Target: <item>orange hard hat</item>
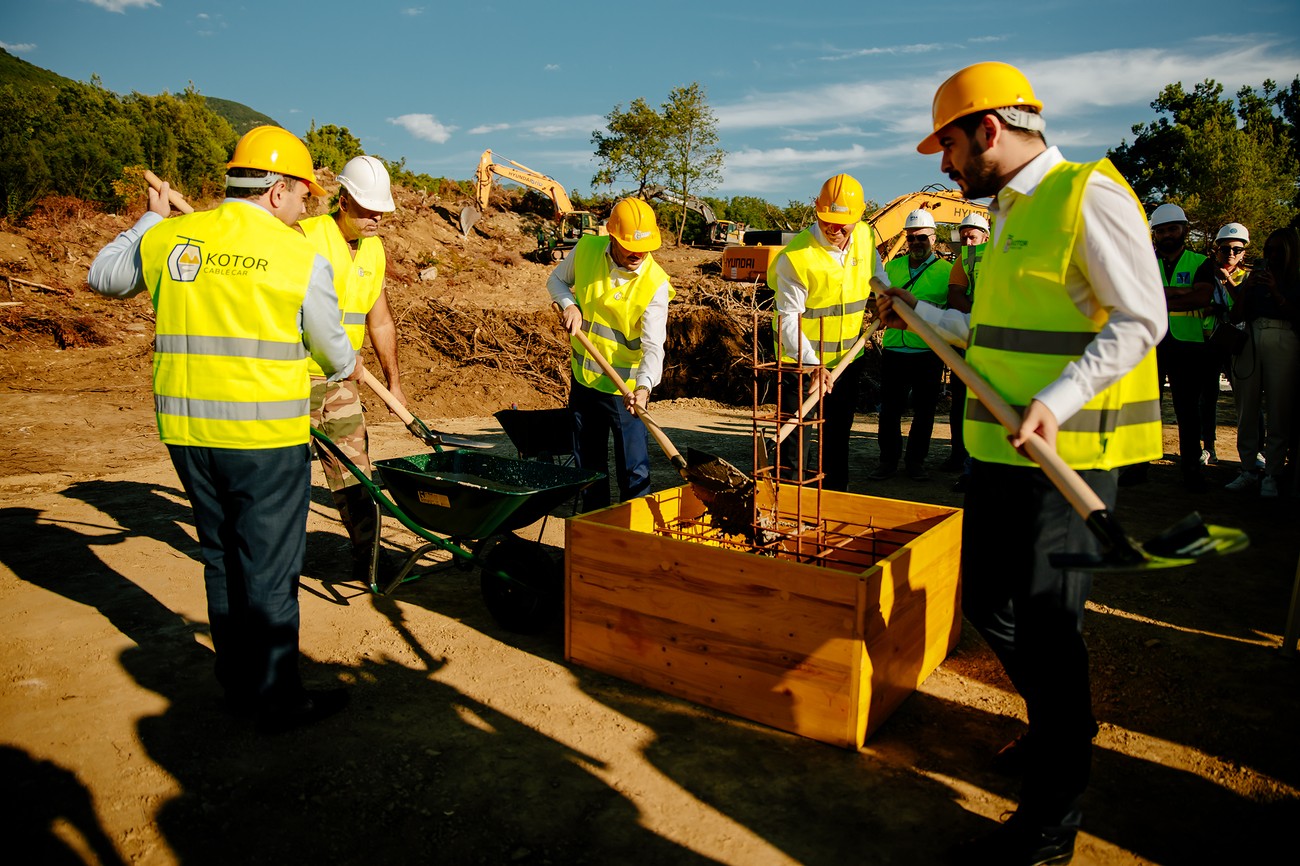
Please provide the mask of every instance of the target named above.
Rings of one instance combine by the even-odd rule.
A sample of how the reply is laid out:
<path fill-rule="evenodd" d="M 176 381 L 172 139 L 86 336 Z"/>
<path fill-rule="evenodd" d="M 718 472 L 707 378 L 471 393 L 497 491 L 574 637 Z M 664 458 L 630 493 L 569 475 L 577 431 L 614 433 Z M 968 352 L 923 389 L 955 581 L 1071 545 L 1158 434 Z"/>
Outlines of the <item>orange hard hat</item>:
<path fill-rule="evenodd" d="M 662 242 L 654 211 L 645 201 L 635 198 L 625 198 L 616 203 L 606 224 L 607 233 L 626 250 L 637 253 L 647 253 L 659 249 Z"/>
<path fill-rule="evenodd" d="M 326 191 L 316 182 L 311 157 L 306 145 L 294 134 L 278 126 L 265 125 L 253 128 L 239 140 L 227 168 L 243 168 L 258 169 L 303 180 L 309 185 L 312 194 L 319 196 L 327 195 Z"/>
<path fill-rule="evenodd" d="M 838 174 L 828 179 L 823 185 L 815 201 L 815 211 L 818 219 L 828 223 L 845 225 L 859 222 L 865 210 L 865 203 L 863 189 L 859 181 L 847 174 Z"/>
<path fill-rule="evenodd" d="M 934 154 L 942 150 L 937 138 L 938 131 L 962 117 L 979 112 L 1011 107 L 1028 107 L 1040 112 L 1043 105 L 1035 96 L 1028 80 L 1020 70 L 1008 64 L 999 62 L 980 62 L 958 71 L 941 84 L 935 94 L 932 105 L 933 132 L 919 143 L 916 150 L 923 154 Z"/>

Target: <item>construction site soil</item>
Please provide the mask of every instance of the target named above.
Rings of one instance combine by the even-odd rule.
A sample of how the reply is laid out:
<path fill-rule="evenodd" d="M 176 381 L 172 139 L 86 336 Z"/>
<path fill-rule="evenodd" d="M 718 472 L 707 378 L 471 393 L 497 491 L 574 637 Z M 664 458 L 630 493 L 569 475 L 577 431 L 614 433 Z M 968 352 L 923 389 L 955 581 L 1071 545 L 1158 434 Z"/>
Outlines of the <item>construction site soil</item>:
<path fill-rule="evenodd" d="M 303 668 L 310 685 L 350 684 L 353 703 L 342 715 L 285 736 L 263 737 L 219 706 L 193 520 L 154 424 L 150 386 L 152 311 L 147 298 L 102 300 L 84 285 L 93 254 L 140 212 L 110 216 L 74 200 L 52 200 L 24 224 L 0 226 L 0 319 L 0 408 L 7 444 L 0 455 L 0 644 L 8 673 L 0 686 L 0 754 L 11 805 L 2 814 L 7 849 L 29 863 L 913 864 L 939 862 L 953 844 L 991 828 L 1013 804 L 1018 783 L 992 773 L 990 756 L 1024 727 L 1024 707 L 985 644 L 968 625 L 953 653 L 858 752 L 839 750 L 678 700 L 565 663 L 562 621 L 528 637 L 502 630 L 484 608 L 476 570 L 446 570 L 378 597 L 350 579 L 346 541 L 316 468 L 301 591 Z M 1119 519 L 1134 538 L 1147 539 L 1192 511 L 1251 533 L 1248 551 L 1188 568 L 1096 577 L 1085 625 L 1100 732 L 1076 864 L 1249 863 L 1288 849 L 1300 811 L 1300 663 L 1278 653 L 1297 560 L 1297 499 L 1233 496 L 1221 487 L 1237 475 L 1230 392 L 1224 391 L 1210 492 L 1185 493 L 1172 457 L 1153 464 L 1147 484 L 1122 490 Z M 547 265 L 528 260 L 538 217 L 494 209 L 462 238 L 457 203 L 399 190 L 399 211 L 384 223 L 391 301 L 401 334 L 402 385 L 415 413 L 434 427 L 491 441 L 497 455 L 516 456 L 493 412 L 561 406 L 567 389 L 566 346 L 547 308 Z M 717 251 L 667 247 L 657 256 L 676 284 L 664 385 L 656 393 L 655 413 L 681 451 L 695 445 L 745 467 L 751 460 L 753 288 L 719 280 Z M 938 464 L 947 453 L 948 426 L 936 425 L 928 481 L 866 481 L 878 453 L 870 388 L 854 429 L 852 492 L 961 506 Z M 427 450 L 368 395 L 373 454 L 383 458 Z M 561 558 L 566 507 L 544 525 L 518 530 Z M 654 489 L 679 485 L 678 473 L 655 453 Z M 414 546 L 416 537 L 389 520 L 384 537 L 392 550 Z M 1177 451 L 1175 430 L 1166 416 L 1166 452 Z"/>

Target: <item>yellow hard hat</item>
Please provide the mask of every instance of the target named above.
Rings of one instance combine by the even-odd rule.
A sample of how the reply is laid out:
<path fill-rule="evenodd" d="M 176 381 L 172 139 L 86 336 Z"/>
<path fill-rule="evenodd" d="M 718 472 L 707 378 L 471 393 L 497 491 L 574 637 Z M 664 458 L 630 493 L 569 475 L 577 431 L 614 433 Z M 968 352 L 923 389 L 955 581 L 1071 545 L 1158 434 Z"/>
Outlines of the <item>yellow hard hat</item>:
<path fill-rule="evenodd" d="M 825 222 L 844 225 L 858 222 L 864 213 L 865 205 L 863 189 L 859 181 L 847 174 L 839 174 L 827 180 L 823 185 L 815 201 L 816 218 Z"/>
<path fill-rule="evenodd" d="M 933 132 L 918 144 L 917 151 L 923 154 L 939 153 L 942 149 L 936 135 L 939 130 L 964 116 L 978 112 L 1010 107 L 1029 107 L 1041 112 L 1042 104 L 1035 96 L 1028 80 L 1020 70 L 1008 64 L 999 62 L 982 62 L 967 67 L 950 76 L 937 90 L 932 103 Z"/>
<path fill-rule="evenodd" d="M 323 196 L 328 193 L 316 183 L 311 157 L 306 145 L 294 134 L 278 126 L 264 125 L 250 130 L 239 140 L 227 168 L 247 168 L 263 170 L 300 179 L 308 183 L 312 195 Z"/>
<path fill-rule="evenodd" d="M 653 209 L 643 200 L 635 198 L 625 198 L 616 203 L 606 224 L 607 233 L 625 249 L 631 252 L 646 253 L 659 249 L 661 245 L 661 236 Z"/>

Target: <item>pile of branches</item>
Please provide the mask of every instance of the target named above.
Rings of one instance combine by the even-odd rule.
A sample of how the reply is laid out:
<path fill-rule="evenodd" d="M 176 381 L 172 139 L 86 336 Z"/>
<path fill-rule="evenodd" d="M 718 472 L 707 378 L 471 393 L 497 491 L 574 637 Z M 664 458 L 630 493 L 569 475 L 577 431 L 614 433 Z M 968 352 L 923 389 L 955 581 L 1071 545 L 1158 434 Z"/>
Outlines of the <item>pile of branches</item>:
<path fill-rule="evenodd" d="M 533 312 L 508 313 L 499 311 L 461 309 L 429 298 L 426 303 L 410 311 L 406 318 L 412 321 L 429 347 L 462 366 L 480 366 L 498 370 L 531 384 L 541 393 L 562 402 L 567 398 L 569 375 L 569 344 L 560 334 L 552 318 Z"/>

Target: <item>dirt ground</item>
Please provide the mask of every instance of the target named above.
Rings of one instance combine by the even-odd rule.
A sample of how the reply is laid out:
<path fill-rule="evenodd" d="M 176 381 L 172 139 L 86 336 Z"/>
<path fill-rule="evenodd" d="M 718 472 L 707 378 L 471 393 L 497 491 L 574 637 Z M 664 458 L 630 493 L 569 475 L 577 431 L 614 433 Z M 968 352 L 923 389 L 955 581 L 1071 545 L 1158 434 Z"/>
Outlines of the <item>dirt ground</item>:
<path fill-rule="evenodd" d="M 350 684 L 354 702 L 344 714 L 289 736 L 263 738 L 219 709 L 192 517 L 154 427 L 149 390 L 151 315 L 147 301 L 104 302 L 83 287 L 90 256 L 130 220 L 67 206 L 21 227 L 0 227 L 0 273 L 21 278 L 0 293 L 0 411 L 9 439 L 0 460 L 0 647 L 10 672 L 0 685 L 0 749 L 11 802 L 0 827 L 23 862 L 65 863 L 886 864 L 937 863 L 951 844 L 990 828 L 1014 802 L 1016 784 L 989 771 L 990 755 L 1023 728 L 1024 708 L 981 639 L 967 627 L 952 655 L 857 753 L 801 739 L 565 663 L 562 622 L 527 637 L 502 630 L 485 610 L 476 570 L 445 569 L 382 598 L 348 579 L 345 538 L 316 469 L 301 592 L 304 672 L 311 685 Z M 1097 577 L 1086 623 L 1100 732 L 1076 864 L 1246 863 L 1283 848 L 1300 814 L 1300 663 L 1278 653 L 1296 562 L 1298 501 L 1235 497 L 1220 488 L 1238 471 L 1226 391 L 1211 493 L 1185 494 L 1172 459 L 1154 464 L 1148 483 L 1122 491 L 1119 519 L 1135 538 L 1146 539 L 1190 512 L 1251 532 L 1248 551 L 1187 569 Z M 387 233 L 394 307 L 402 327 L 404 386 L 415 413 L 435 427 L 492 441 L 496 455 L 516 454 L 491 413 L 556 405 L 564 390 L 548 364 L 564 355 L 545 310 L 545 266 L 524 260 L 529 217 L 492 212 L 467 240 L 451 229 L 456 205 L 409 196 Z M 655 413 L 681 451 L 693 445 L 747 465 L 751 408 L 686 397 L 658 401 Z M 691 321 L 673 320 L 680 359 L 703 345 L 732 366 L 737 333 L 716 322 L 710 252 L 664 251 Z M 876 415 L 864 411 L 854 431 L 854 492 L 960 506 L 938 464 L 947 452 L 947 426 L 936 426 L 929 481 L 866 482 L 876 455 Z M 424 448 L 368 399 L 375 456 L 411 454 Z M 662 396 L 734 388 L 734 374 L 701 374 L 695 361 L 677 363 Z M 518 530 L 561 556 L 564 507 L 544 525 Z M 389 519 L 384 537 L 393 550 L 412 546 L 415 537 Z M 672 468 L 655 454 L 655 489 L 680 483 Z M 431 264 L 440 272 L 430 283 L 414 276 Z M 1166 424 L 1166 451 L 1177 450 L 1173 427 Z"/>

